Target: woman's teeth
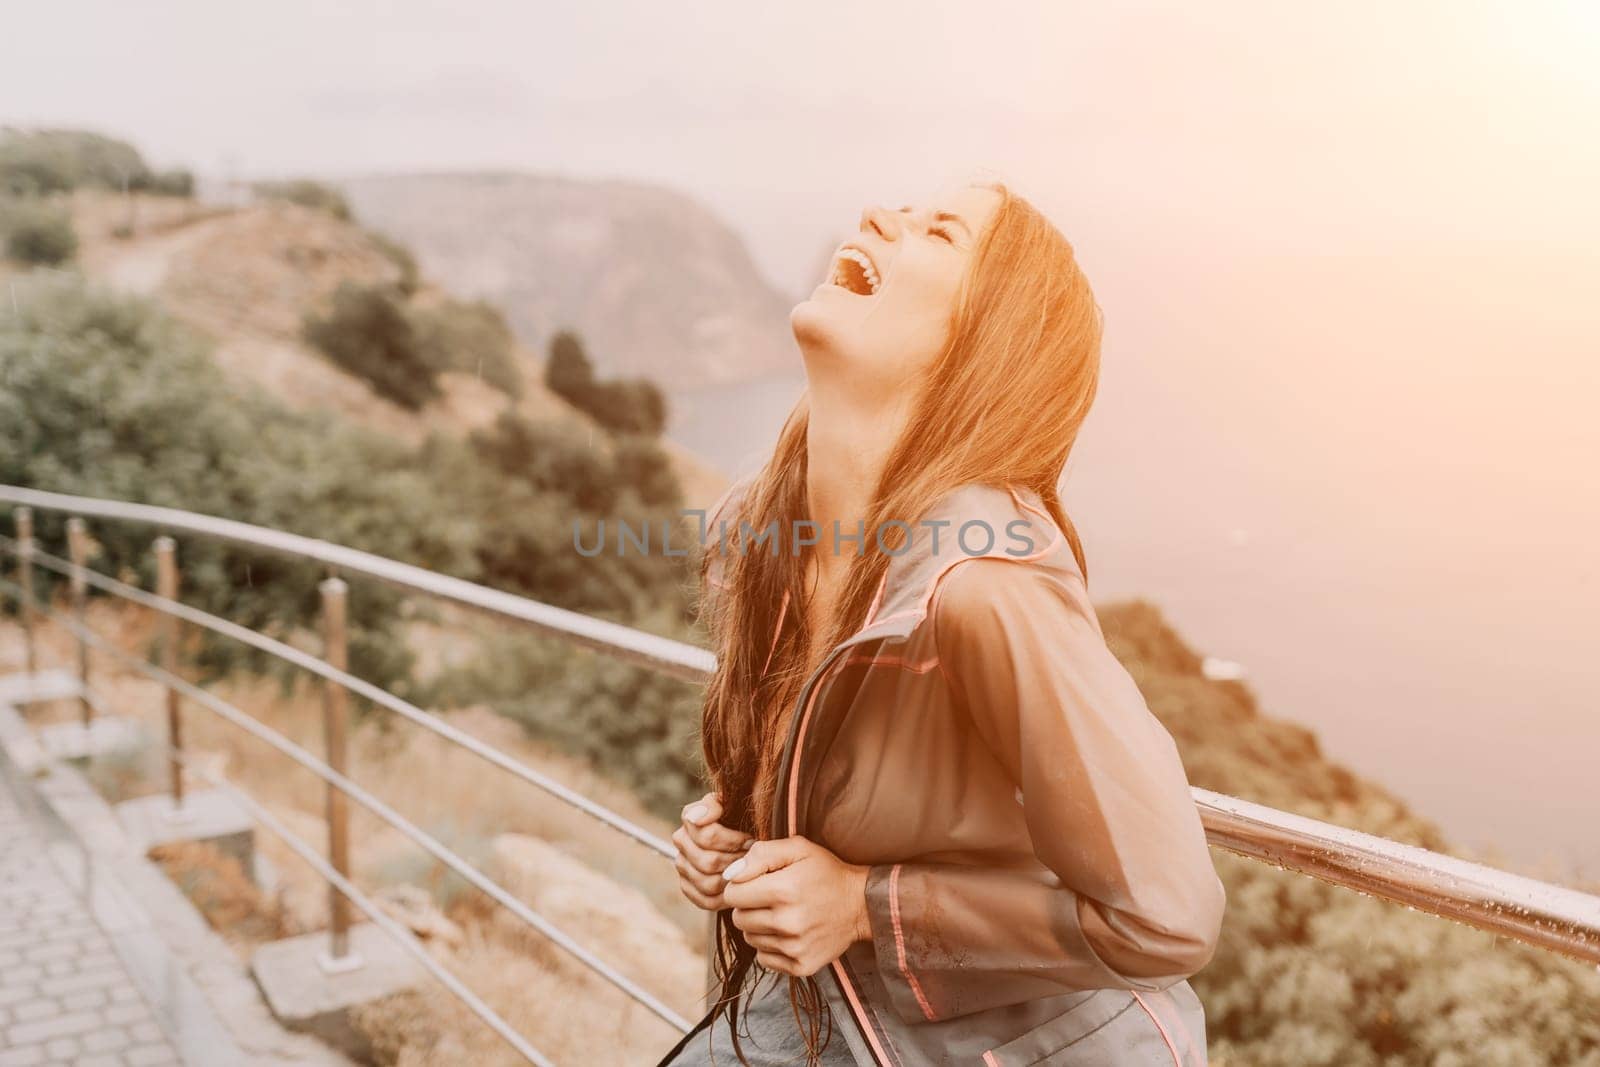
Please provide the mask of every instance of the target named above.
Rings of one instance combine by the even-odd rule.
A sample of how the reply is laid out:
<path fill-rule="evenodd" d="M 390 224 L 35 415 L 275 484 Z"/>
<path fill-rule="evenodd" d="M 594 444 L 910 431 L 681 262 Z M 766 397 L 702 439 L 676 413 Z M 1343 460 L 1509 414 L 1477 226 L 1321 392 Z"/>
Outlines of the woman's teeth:
<path fill-rule="evenodd" d="M 839 263 L 835 283 L 860 295 L 875 295 L 880 286 L 880 279 L 868 255 L 856 249 L 848 248 L 841 251 L 838 256 Z"/>

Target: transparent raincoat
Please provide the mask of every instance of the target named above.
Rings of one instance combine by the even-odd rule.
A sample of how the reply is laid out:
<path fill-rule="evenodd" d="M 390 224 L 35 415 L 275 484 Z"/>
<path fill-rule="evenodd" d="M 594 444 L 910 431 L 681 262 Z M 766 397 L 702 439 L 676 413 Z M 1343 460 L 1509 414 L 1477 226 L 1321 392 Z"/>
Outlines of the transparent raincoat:
<path fill-rule="evenodd" d="M 865 890 L 873 939 L 854 943 L 817 977 L 852 1053 L 861 1065 L 983 1064 L 1204 1065 L 1204 1013 L 1186 978 L 1209 962 L 1218 934 L 1225 900 L 1175 745 L 1107 644 L 1069 544 L 1035 494 L 974 483 L 947 494 L 911 528 L 912 536 L 891 560 L 864 627 L 829 651 L 799 693 L 780 767 L 771 837 L 801 835 L 870 870 Z M 707 521 L 707 543 L 715 544 L 717 523 L 734 514 L 742 483 L 730 491 Z M 715 587 L 722 561 L 712 558 L 707 576 Z"/>

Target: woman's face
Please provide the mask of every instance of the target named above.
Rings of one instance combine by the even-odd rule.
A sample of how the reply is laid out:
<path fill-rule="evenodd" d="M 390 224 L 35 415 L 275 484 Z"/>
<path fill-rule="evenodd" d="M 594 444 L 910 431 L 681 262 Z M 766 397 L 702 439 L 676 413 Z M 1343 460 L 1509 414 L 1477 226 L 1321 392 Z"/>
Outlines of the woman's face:
<path fill-rule="evenodd" d="M 979 239 L 1001 202 L 998 191 L 971 185 L 934 198 L 927 203 L 891 210 L 873 207 L 862 213 L 858 234 L 840 246 L 830 264 L 828 277 L 791 314 L 791 325 L 806 360 L 808 376 L 845 374 L 853 391 L 866 390 L 869 398 L 894 396 L 920 377 L 941 353 L 951 330 L 957 297 Z"/>

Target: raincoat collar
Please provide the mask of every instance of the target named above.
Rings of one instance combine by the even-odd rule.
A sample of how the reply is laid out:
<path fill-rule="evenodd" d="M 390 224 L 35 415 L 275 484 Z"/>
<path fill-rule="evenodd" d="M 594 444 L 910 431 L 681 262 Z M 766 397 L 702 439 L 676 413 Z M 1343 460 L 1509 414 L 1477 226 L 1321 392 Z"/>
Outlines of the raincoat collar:
<path fill-rule="evenodd" d="M 907 638 L 926 617 L 939 581 L 953 567 L 976 558 L 998 558 L 1027 563 L 1049 557 L 1065 546 L 1065 538 L 1035 492 L 1025 489 L 970 483 L 943 494 L 916 524 L 906 523 L 912 535 L 891 557 L 862 627 L 835 646 L 833 652 L 873 640 Z M 768 655 L 769 663 L 785 624 L 792 598 L 785 592 Z"/>

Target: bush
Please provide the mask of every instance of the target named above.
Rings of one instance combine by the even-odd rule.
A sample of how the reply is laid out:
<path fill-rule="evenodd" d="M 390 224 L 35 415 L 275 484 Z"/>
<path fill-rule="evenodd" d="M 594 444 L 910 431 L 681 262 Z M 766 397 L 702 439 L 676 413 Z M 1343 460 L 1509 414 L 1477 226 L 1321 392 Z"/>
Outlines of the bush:
<path fill-rule="evenodd" d="M 342 221 L 350 221 L 353 216 L 347 200 L 341 192 L 332 186 L 309 179 L 295 179 L 282 181 L 263 181 L 254 183 L 252 190 L 258 197 L 289 202 L 326 213 Z"/>
<path fill-rule="evenodd" d="M 702 687 L 585 651 L 577 651 L 557 640 L 504 632 L 491 638 L 476 658 L 449 670 L 439 683 L 438 698 L 449 706 L 486 702 L 522 726 L 530 735 L 584 758 L 589 765 L 614 780 L 627 785 L 653 812 L 672 819 L 687 798 L 703 791 L 703 764 L 697 738 L 702 698 Z"/>
<path fill-rule="evenodd" d="M 551 390 L 590 416 L 612 433 L 658 435 L 664 430 L 667 419 L 667 408 L 664 395 L 654 383 L 642 379 L 598 380 L 580 339 L 569 331 L 561 331 L 553 338 L 546 367 L 546 383 Z"/>
<path fill-rule="evenodd" d="M 593 366 L 576 334 L 569 331 L 560 331 L 552 339 L 545 373 L 547 386 L 559 396 L 578 406 L 582 405 L 595 381 Z"/>
<path fill-rule="evenodd" d="M 653 552 L 582 556 L 574 546 L 574 523 L 589 544 L 600 519 L 612 524 L 626 521 L 634 530 L 676 521 L 681 492 L 670 464 L 657 464 L 645 455 L 646 442 L 598 448 L 583 428 L 564 422 L 537 422 L 508 411 L 490 427 L 471 434 L 465 447 L 429 461 L 458 497 L 458 510 L 485 516 L 486 528 L 477 548 L 480 568 L 489 583 L 567 608 L 631 621 L 665 611 L 670 629 L 689 617 L 686 589 L 690 580 L 686 558 Z"/>
<path fill-rule="evenodd" d="M 640 379 L 597 382 L 590 390 L 585 408 L 591 416 L 612 432 L 626 434 L 658 435 L 665 429 L 667 413 L 666 401 L 660 389 L 652 382 Z"/>
<path fill-rule="evenodd" d="M 396 284 L 402 294 L 409 297 L 415 294 L 420 285 L 420 272 L 414 256 L 408 247 L 383 233 L 369 230 L 366 236 L 377 246 L 378 250 L 398 268 L 400 276 Z"/>
<path fill-rule="evenodd" d="M 618 481 L 633 488 L 643 503 L 652 508 L 680 509 L 683 504 L 683 493 L 671 458 L 658 441 L 650 437 L 626 437 L 616 444 L 614 459 Z"/>
<path fill-rule="evenodd" d="M 305 340 L 339 365 L 369 383 L 378 394 L 415 411 L 440 394 L 437 373 L 424 354 L 398 290 L 388 286 L 367 286 L 345 281 L 336 292 L 328 315 L 307 314 L 303 329 Z"/>
<path fill-rule="evenodd" d="M 63 206 L 35 199 L 13 201 L 0 212 L 0 233 L 4 234 L 6 257 L 27 265 L 54 266 L 70 261 L 76 254 L 78 243 L 70 212 Z"/>
<path fill-rule="evenodd" d="M 412 311 L 412 319 L 422 357 L 437 371 L 453 370 L 474 374 L 511 397 L 521 396 L 523 383 L 516 357 L 513 334 L 503 315 L 492 305 L 482 301 L 469 302 L 448 300 L 437 305 Z"/>
<path fill-rule="evenodd" d="M 319 537 L 470 578 L 476 577 L 471 538 L 455 514 L 434 508 L 437 494 L 411 448 L 320 415 L 296 416 L 259 397 L 233 391 L 198 341 L 143 301 L 106 296 L 73 280 L 44 279 L 14 316 L 0 317 L 0 483 L 176 507 Z M 281 635 L 316 624 L 318 569 L 283 558 L 211 541 L 183 538 L 179 546 L 185 601 L 250 627 Z M 394 630 L 400 594 L 365 582 L 352 592 L 351 659 L 356 673 L 404 694 L 410 691 L 410 654 Z M 94 565 L 107 574 L 133 570 L 143 588 L 153 588 L 152 530 L 144 526 L 98 521 L 93 532 L 102 552 Z M 231 642 L 206 636 L 198 661 L 207 678 L 247 664 L 263 670 L 279 666 Z M 64 543 L 64 516 L 42 511 L 36 521 L 45 545 Z"/>
<path fill-rule="evenodd" d="M 183 198 L 191 198 L 194 193 L 195 181 L 192 172 L 185 169 L 175 169 L 159 172 L 152 172 L 138 188 L 155 195 Z"/>
<path fill-rule="evenodd" d="M 6 129 L 0 136 L 0 188 L 21 195 L 39 195 L 70 191 L 78 187 L 89 185 L 113 189 L 140 188 L 150 179 L 150 171 L 137 149 L 127 142 L 80 130 L 56 129 Z"/>

